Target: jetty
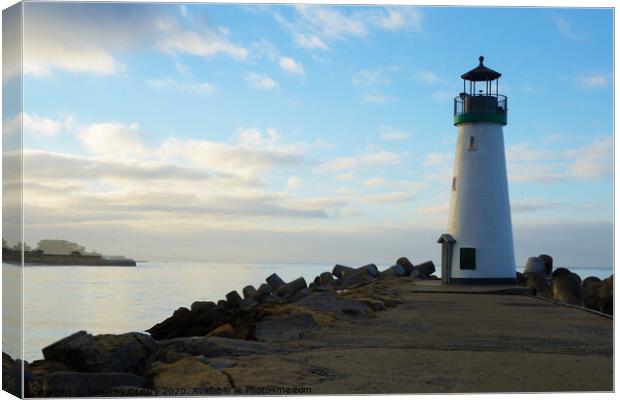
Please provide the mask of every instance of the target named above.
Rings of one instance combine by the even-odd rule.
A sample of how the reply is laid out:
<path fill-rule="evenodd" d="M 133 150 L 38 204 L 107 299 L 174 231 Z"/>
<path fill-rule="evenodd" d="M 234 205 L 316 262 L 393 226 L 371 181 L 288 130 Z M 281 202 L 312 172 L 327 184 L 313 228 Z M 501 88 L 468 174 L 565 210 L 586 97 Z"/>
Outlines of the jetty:
<path fill-rule="evenodd" d="M 29 265 L 69 266 L 136 266 L 136 260 L 123 257 L 107 257 L 97 254 L 80 254 L 78 251 L 71 254 L 50 254 L 35 250 L 33 251 L 24 251 L 24 264 Z M 21 256 L 21 251 L 3 248 L 3 262 L 14 263 L 20 264 L 22 259 Z"/>
<path fill-rule="evenodd" d="M 548 281 L 531 278 L 538 275 L 532 271 L 519 285 L 444 285 L 434 274 L 435 268 L 432 261 L 414 265 L 403 257 L 393 266 L 380 272 L 374 263 L 358 268 L 336 265 L 331 272 L 323 272 L 308 285 L 303 277 L 287 283 L 273 273 L 257 288 L 248 284 L 240 293 L 234 290 L 217 302 L 199 300 L 173 312 L 171 316 L 141 333 L 91 335 L 84 331 L 77 332 L 42 349 L 43 359 L 25 363 L 26 392 L 29 397 L 118 396 L 177 396 L 225 394 L 336 394 L 613 391 L 613 316 L 605 311 L 613 301 L 613 276 L 600 282 L 597 310 L 561 301 L 565 282 L 576 282 L 575 277 L 558 267 Z M 20 363 L 3 354 L 4 370 L 19 376 Z"/>

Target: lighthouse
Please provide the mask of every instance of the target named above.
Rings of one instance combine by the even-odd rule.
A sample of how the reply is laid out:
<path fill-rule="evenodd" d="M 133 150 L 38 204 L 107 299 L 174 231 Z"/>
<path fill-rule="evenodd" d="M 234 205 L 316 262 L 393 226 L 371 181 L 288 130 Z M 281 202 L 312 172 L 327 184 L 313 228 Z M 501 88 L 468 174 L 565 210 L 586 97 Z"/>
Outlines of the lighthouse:
<path fill-rule="evenodd" d="M 463 74 L 463 91 L 454 100 L 454 124 L 457 128 L 457 141 L 451 187 L 451 197 L 447 232 L 438 238 L 442 251 L 442 283 L 447 284 L 515 283 L 516 271 L 503 133 L 503 128 L 507 123 L 507 97 L 498 93 L 501 74 L 485 66 L 482 55 L 477 67 Z"/>

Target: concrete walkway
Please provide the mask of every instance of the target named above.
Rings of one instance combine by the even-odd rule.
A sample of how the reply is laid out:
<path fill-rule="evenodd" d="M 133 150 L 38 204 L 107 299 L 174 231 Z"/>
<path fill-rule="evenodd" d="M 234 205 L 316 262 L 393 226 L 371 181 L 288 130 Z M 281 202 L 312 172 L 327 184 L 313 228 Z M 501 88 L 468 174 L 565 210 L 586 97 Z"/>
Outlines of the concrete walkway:
<path fill-rule="evenodd" d="M 282 350 L 272 354 L 239 358 L 237 367 L 230 371 L 237 386 L 309 387 L 312 393 L 454 393 L 479 392 L 613 391 L 613 320 L 581 310 L 560 306 L 534 297 L 517 294 L 503 295 L 483 293 L 491 288 L 469 287 L 457 292 L 432 282 L 413 281 L 401 278 L 393 281 L 393 287 L 403 301 L 400 306 L 376 313 L 376 318 L 360 318 L 339 319 L 333 326 L 308 333 L 298 340 L 280 343 Z"/>

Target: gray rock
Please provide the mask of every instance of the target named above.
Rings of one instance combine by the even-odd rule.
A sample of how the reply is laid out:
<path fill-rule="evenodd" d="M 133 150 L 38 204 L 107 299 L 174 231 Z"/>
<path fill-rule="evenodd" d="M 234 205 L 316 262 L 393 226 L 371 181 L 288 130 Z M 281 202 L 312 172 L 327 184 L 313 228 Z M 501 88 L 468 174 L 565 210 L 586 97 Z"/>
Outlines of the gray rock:
<path fill-rule="evenodd" d="M 554 299 L 568 304 L 577 305 L 582 305 L 581 282 L 573 275 L 575 274 L 569 273 L 567 274 L 560 274 L 552 279 L 552 293 Z"/>
<path fill-rule="evenodd" d="M 310 295 L 310 293 L 311 293 L 309 288 L 304 288 L 296 293 L 295 295 L 291 297 L 290 301 L 292 302 L 296 302 Z"/>
<path fill-rule="evenodd" d="M 604 313 L 611 315 L 613 315 L 613 293 L 614 277 L 612 274 L 611 276 L 603 280 L 599 289 L 598 294 L 598 302 L 599 310 Z"/>
<path fill-rule="evenodd" d="M 372 310 L 365 304 L 359 301 L 342 297 L 333 292 L 314 292 L 309 296 L 296 303 L 298 304 L 307 307 L 313 310 L 338 314 L 343 313 L 356 316 L 363 315 L 372 315 Z"/>
<path fill-rule="evenodd" d="M 542 274 L 547 275 L 545 267 L 545 262 L 541 258 L 537 257 L 528 257 L 524 270 L 524 275 L 531 274 Z"/>
<path fill-rule="evenodd" d="M 209 301 L 195 301 L 195 302 L 191 304 L 190 312 L 194 313 L 203 313 L 216 306 L 215 302 Z"/>
<path fill-rule="evenodd" d="M 252 298 L 246 298 L 241 301 L 239 306 L 239 310 L 244 313 L 249 313 L 253 311 L 258 305 L 258 302 Z"/>
<path fill-rule="evenodd" d="M 429 260 L 423 263 L 419 264 L 414 267 L 418 269 L 419 271 L 425 275 L 430 277 L 436 270 L 436 269 L 433 262 Z"/>
<path fill-rule="evenodd" d="M 380 272 L 378 268 L 375 264 L 368 264 L 357 269 L 357 271 L 362 271 L 376 279 L 378 276 L 379 278 Z"/>
<path fill-rule="evenodd" d="M 288 283 L 287 285 L 296 293 L 303 289 L 307 288 L 307 284 L 304 278 L 300 277 Z"/>
<path fill-rule="evenodd" d="M 253 285 L 249 285 L 245 287 L 244 287 L 242 291 L 244 299 L 254 299 L 256 296 L 257 291 L 256 290 Z"/>
<path fill-rule="evenodd" d="M 553 270 L 553 259 L 550 255 L 544 254 L 542 254 L 538 256 L 544 262 L 545 266 L 545 272 L 547 276 L 550 276 Z"/>
<path fill-rule="evenodd" d="M 599 310 L 598 297 L 599 292 L 602 282 L 599 278 L 595 277 L 587 277 L 582 283 L 582 301 L 584 306 L 591 309 L 595 310 Z"/>
<path fill-rule="evenodd" d="M 324 272 L 320 274 L 318 278 L 318 285 L 321 285 L 332 284 L 334 280 L 333 275 L 329 272 Z"/>
<path fill-rule="evenodd" d="M 265 279 L 267 283 L 271 288 L 274 292 L 280 287 L 286 284 L 285 283 L 276 273 L 274 273 Z"/>
<path fill-rule="evenodd" d="M 218 337 L 187 337 L 160 341 L 159 344 L 164 350 L 190 354 L 193 355 L 202 355 L 208 358 L 215 357 L 242 356 L 254 354 L 265 354 L 271 350 L 269 346 L 260 342 Z"/>
<path fill-rule="evenodd" d="M 306 313 L 299 313 L 286 316 L 269 316 L 264 318 L 257 324 L 256 331 L 256 338 L 261 341 L 268 342 L 297 339 L 301 338 L 303 334 L 319 328 L 318 325 L 310 314 Z"/>
<path fill-rule="evenodd" d="M 551 294 L 549 284 L 546 275 L 544 271 L 537 273 L 529 273 L 525 276 L 526 282 L 526 286 L 534 290 L 534 294 L 539 296 L 546 297 L 551 297 Z"/>
<path fill-rule="evenodd" d="M 286 284 L 281 286 L 273 293 L 277 296 L 283 299 L 288 299 L 292 297 L 295 293 L 295 291 L 288 285 Z"/>
<path fill-rule="evenodd" d="M 396 264 L 381 272 L 381 276 L 384 277 L 398 277 L 405 276 L 406 274 L 405 269 L 401 266 L 397 264 Z"/>
<path fill-rule="evenodd" d="M 70 372 L 54 372 L 46 375 L 46 382 L 47 390 L 43 397 L 114 397 L 119 396 L 119 392 L 113 390 L 118 387 L 131 387 L 142 388 L 146 385 L 143 377 L 137 375 L 126 373 L 92 373 Z"/>
<path fill-rule="evenodd" d="M 261 284 L 257 290 L 255 296 L 255 300 L 260 301 L 271 294 L 273 292 L 272 291 L 271 287 L 267 284 Z"/>
<path fill-rule="evenodd" d="M 355 269 L 347 266 L 339 265 L 341 264 L 336 264 L 333 268 L 332 273 L 335 277 L 340 278 L 342 278 L 347 274 L 352 272 L 356 270 Z"/>
<path fill-rule="evenodd" d="M 217 370 L 221 370 L 223 369 L 235 367 L 238 363 L 234 360 L 229 359 L 225 358 L 210 358 L 208 359 L 207 360 L 207 364 L 213 368 Z"/>
<path fill-rule="evenodd" d="M 405 271 L 406 275 L 411 275 L 415 268 L 413 264 L 405 257 L 400 257 L 396 262 L 396 264 L 400 265 Z"/>
<path fill-rule="evenodd" d="M 239 306 L 242 300 L 242 299 L 238 292 L 236 291 L 230 291 L 226 296 L 226 300 L 229 306 L 234 308 Z"/>
<path fill-rule="evenodd" d="M 127 333 L 118 335 L 106 334 L 93 336 L 84 331 L 79 331 L 47 347 L 42 350 L 45 359 L 61 362 L 72 367 L 79 372 L 124 372 L 140 374 L 144 371 L 148 358 L 158 350 L 158 344 L 151 336 L 140 333 Z"/>

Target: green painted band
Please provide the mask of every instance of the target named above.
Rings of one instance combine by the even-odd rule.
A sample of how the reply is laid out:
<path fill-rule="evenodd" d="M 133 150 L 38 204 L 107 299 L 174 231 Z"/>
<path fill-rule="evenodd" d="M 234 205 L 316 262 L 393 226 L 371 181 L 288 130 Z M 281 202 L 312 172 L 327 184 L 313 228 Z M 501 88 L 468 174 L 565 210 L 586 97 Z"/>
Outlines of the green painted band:
<path fill-rule="evenodd" d="M 468 113 L 459 114 L 454 116 L 454 125 L 469 122 L 480 122 L 482 121 L 499 123 L 503 125 L 507 125 L 507 114 L 502 114 L 490 112 L 470 112 Z"/>

